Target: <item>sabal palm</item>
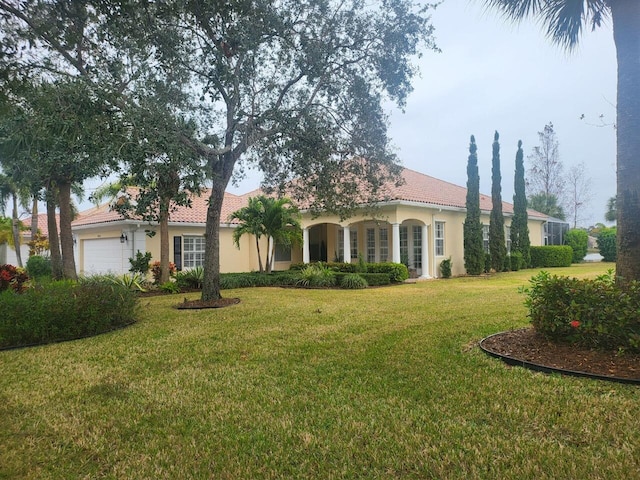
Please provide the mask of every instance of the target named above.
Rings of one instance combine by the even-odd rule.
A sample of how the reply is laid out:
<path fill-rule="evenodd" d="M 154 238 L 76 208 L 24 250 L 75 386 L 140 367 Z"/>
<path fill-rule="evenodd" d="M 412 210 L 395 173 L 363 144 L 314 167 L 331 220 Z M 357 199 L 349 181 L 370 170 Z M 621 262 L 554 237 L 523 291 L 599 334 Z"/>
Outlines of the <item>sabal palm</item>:
<path fill-rule="evenodd" d="M 572 48 L 579 42 L 580 36 L 585 27 L 597 28 L 606 20 L 611 20 L 617 55 L 618 72 L 617 91 L 617 202 L 617 277 L 623 281 L 640 280 L 640 1 L 636 0 L 483 0 L 487 6 L 497 9 L 507 17 L 517 21 L 531 17 L 540 20 L 547 30 L 547 34 L 552 41 L 568 49 Z"/>

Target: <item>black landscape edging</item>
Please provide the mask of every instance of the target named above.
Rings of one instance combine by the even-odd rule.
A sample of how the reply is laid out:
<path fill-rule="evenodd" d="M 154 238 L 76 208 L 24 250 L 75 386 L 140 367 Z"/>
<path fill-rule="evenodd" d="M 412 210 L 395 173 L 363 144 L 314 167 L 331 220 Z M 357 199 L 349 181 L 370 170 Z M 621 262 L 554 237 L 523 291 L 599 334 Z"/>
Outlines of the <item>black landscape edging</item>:
<path fill-rule="evenodd" d="M 488 349 L 483 346 L 483 342 L 488 339 L 506 332 L 500 332 L 484 338 L 478 344 L 481 350 L 491 357 L 500 359 L 507 364 L 513 366 L 520 366 L 531 370 L 549 374 L 557 373 L 569 376 L 588 378 L 626 384 L 640 385 L 640 379 L 633 379 L 610 376 L 557 368 L 546 366 L 526 361 L 498 353 Z"/>

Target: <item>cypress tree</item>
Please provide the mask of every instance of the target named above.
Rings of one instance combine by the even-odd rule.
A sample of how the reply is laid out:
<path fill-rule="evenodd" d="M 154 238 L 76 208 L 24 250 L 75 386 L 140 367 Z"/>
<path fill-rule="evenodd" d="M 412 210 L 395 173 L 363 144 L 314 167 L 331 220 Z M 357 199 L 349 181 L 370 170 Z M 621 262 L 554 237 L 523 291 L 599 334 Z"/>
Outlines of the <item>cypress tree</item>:
<path fill-rule="evenodd" d="M 491 266 L 496 272 L 500 272 L 504 270 L 506 255 L 506 250 L 504 228 L 504 220 L 502 208 L 501 187 L 500 158 L 499 150 L 500 146 L 498 140 L 500 135 L 496 131 L 494 136 L 492 162 L 492 209 L 490 217 L 489 238 L 489 243 L 491 258 Z"/>
<path fill-rule="evenodd" d="M 484 254 L 482 232 L 482 225 L 480 219 L 480 195 L 479 188 L 480 182 L 478 169 L 477 152 L 477 148 L 473 134 L 470 139 L 467 173 L 466 217 L 464 224 L 464 263 L 467 273 L 471 275 L 478 275 L 482 273 L 484 269 Z"/>
<path fill-rule="evenodd" d="M 511 225 L 511 231 L 510 235 L 512 252 L 518 252 L 522 254 L 523 266 L 527 268 L 530 264 L 530 242 L 528 226 L 527 201 L 525 187 L 525 174 L 523 158 L 522 141 L 519 141 L 516 155 L 515 166 L 514 189 L 514 213 Z"/>

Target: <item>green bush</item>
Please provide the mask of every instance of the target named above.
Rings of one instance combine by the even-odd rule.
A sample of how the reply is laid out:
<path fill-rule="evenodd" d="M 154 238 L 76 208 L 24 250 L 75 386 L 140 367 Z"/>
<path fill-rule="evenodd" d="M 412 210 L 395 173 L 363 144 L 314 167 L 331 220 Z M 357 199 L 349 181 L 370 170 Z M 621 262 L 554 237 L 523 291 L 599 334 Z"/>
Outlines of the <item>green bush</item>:
<path fill-rule="evenodd" d="M 616 235 L 617 231 L 615 227 L 609 228 L 602 229 L 598 235 L 597 240 L 597 245 L 600 253 L 603 257 L 603 261 L 612 262 L 616 262 L 617 256 Z"/>
<path fill-rule="evenodd" d="M 204 269 L 200 266 L 187 270 L 184 270 L 175 274 L 175 279 L 177 284 L 180 288 L 187 289 L 202 289 L 203 282 L 204 278 Z"/>
<path fill-rule="evenodd" d="M 131 267 L 129 271 L 133 273 L 138 273 L 146 276 L 150 268 L 150 263 L 152 256 L 151 252 L 145 252 L 144 254 L 138 250 L 136 254 L 135 258 L 129 258 L 129 260 Z"/>
<path fill-rule="evenodd" d="M 388 274 L 391 283 L 400 283 L 404 281 L 409 278 L 409 273 L 408 269 L 405 265 L 401 263 L 384 262 L 382 263 L 374 263 L 368 264 L 368 273 L 384 273 Z"/>
<path fill-rule="evenodd" d="M 26 290 L 21 294 L 7 291 L 0 294 L 0 347 L 33 345 L 80 338 L 105 332 L 135 322 L 137 314 L 137 296 L 135 292 L 121 285 L 117 285 L 107 279 L 103 278 L 97 280 L 78 283 L 70 281 L 48 282 Z"/>
<path fill-rule="evenodd" d="M 572 263 L 579 263 L 583 261 L 588 249 L 588 234 L 585 230 L 579 229 L 572 229 L 567 231 L 564 237 L 565 244 L 571 247 L 573 251 Z"/>
<path fill-rule="evenodd" d="M 0 292 L 10 289 L 15 292 L 20 293 L 26 289 L 26 285 L 29 279 L 29 277 L 25 270 L 9 264 L 0 265 Z"/>
<path fill-rule="evenodd" d="M 368 283 L 360 274 L 354 273 L 348 273 L 341 279 L 340 284 L 341 288 L 346 289 L 364 289 L 368 287 Z"/>
<path fill-rule="evenodd" d="M 539 332 L 552 340 L 570 342 L 591 348 L 620 349 L 640 353 L 640 283 L 634 282 L 624 287 L 616 286 L 612 271 L 593 280 L 553 276 L 543 270 L 529 281 L 531 286 L 522 290 L 528 295 L 525 301 L 533 327 Z"/>
<path fill-rule="evenodd" d="M 490 273 L 491 269 L 491 254 L 487 252 L 485 252 L 485 256 L 484 258 L 485 262 L 484 267 L 484 273 Z"/>
<path fill-rule="evenodd" d="M 168 281 L 167 281 L 158 286 L 159 290 L 165 293 L 175 294 L 180 292 L 180 288 L 177 284 L 176 282 Z"/>
<path fill-rule="evenodd" d="M 452 273 L 452 265 L 451 258 L 447 258 L 447 259 L 442 260 L 440 264 L 440 269 L 441 277 L 444 278 L 450 278 Z"/>
<path fill-rule="evenodd" d="M 509 262 L 510 262 L 510 270 L 513 271 L 518 271 L 523 267 L 524 261 L 523 256 L 521 252 L 511 252 L 511 254 L 507 257 Z"/>
<path fill-rule="evenodd" d="M 26 270 L 29 276 L 36 279 L 41 278 L 47 278 L 52 276 L 52 271 L 51 262 L 49 257 L 45 257 L 38 255 L 33 255 L 28 258 L 26 265 Z"/>
<path fill-rule="evenodd" d="M 573 256 L 573 251 L 571 247 L 567 246 L 533 246 L 530 248 L 531 258 L 531 263 L 533 268 L 566 267 L 571 265 Z"/>
<path fill-rule="evenodd" d="M 308 266 L 300 271 L 300 276 L 297 282 L 298 285 L 308 287 L 328 287 L 336 285 L 336 279 L 335 272 L 325 266 L 320 261 L 317 264 Z"/>

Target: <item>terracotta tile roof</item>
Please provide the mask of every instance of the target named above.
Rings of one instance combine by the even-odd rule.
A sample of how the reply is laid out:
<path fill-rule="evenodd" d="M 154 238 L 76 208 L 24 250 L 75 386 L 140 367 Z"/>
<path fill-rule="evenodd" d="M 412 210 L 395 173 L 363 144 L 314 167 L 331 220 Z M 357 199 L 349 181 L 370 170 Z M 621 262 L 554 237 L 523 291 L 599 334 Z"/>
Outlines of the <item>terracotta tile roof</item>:
<path fill-rule="evenodd" d="M 200 196 L 192 195 L 191 199 L 192 203 L 191 207 L 179 207 L 170 214 L 170 223 L 200 223 L 204 224 L 206 221 L 209 194 L 207 190 L 203 190 Z M 83 211 L 79 217 L 71 224 L 75 227 L 121 221 L 125 218 L 111 208 L 111 201 L 99 206 Z M 248 202 L 248 196 L 253 196 L 250 194 L 239 196 L 225 191 L 221 215 L 222 222 L 227 224 L 229 215 L 236 210 L 245 206 Z M 128 190 L 133 196 L 137 192 L 134 188 Z M 228 223 L 238 223 L 234 221 Z"/>
<path fill-rule="evenodd" d="M 390 184 L 384 189 L 388 201 L 397 201 L 412 202 L 445 207 L 464 209 L 466 204 L 466 188 L 405 168 L 400 172 L 404 183 L 399 186 Z M 170 214 L 170 223 L 205 223 L 209 196 L 208 190 L 203 190 L 200 196 L 192 195 L 192 207 L 180 207 Z M 73 227 L 120 221 L 124 220 L 122 216 L 110 208 L 110 203 L 106 203 L 100 206 L 81 212 L 80 216 L 73 222 Z M 264 193 L 260 188 L 239 196 L 225 191 L 221 215 L 222 223 L 229 223 L 236 224 L 236 221 L 229 222 L 229 214 L 247 205 L 250 198 Z M 481 210 L 488 212 L 492 209 L 491 197 L 480 193 L 480 204 Z M 545 220 L 548 216 L 529 209 L 528 213 L 530 217 Z M 503 201 L 503 212 L 508 215 L 513 213 L 513 204 Z M 137 189 L 129 189 L 130 194 L 135 195 Z M 300 208 L 306 208 L 301 203 Z"/>

